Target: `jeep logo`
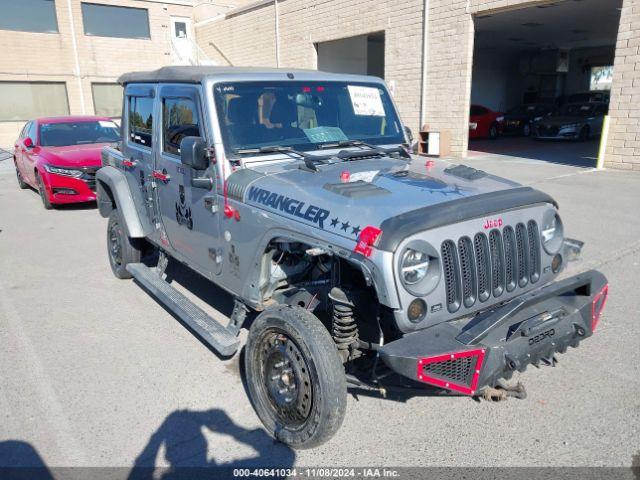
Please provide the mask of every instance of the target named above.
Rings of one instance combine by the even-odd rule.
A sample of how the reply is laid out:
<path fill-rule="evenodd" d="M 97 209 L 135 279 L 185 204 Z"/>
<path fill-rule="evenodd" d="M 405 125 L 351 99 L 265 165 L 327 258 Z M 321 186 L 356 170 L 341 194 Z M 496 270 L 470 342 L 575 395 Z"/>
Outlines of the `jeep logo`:
<path fill-rule="evenodd" d="M 530 338 L 528 341 L 528 343 L 530 346 L 535 344 L 538 343 L 546 338 L 549 338 L 555 335 L 555 329 L 552 328 L 542 333 Z"/>
<path fill-rule="evenodd" d="M 488 229 L 501 227 L 503 225 L 503 221 L 501 217 L 496 218 L 498 219 L 487 219 L 484 223 L 483 227 L 486 231 Z"/>

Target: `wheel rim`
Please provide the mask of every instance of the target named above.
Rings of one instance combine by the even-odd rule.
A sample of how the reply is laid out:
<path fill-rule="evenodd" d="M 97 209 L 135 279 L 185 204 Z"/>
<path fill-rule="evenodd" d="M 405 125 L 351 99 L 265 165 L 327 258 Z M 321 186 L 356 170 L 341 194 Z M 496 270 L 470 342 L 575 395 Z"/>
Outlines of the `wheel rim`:
<path fill-rule="evenodd" d="M 530 127 L 529 125 L 525 125 L 524 127 L 524 131 L 523 132 L 525 136 L 529 136 L 530 134 Z"/>
<path fill-rule="evenodd" d="M 313 403 L 313 388 L 306 359 L 294 341 L 283 332 L 275 330 L 270 330 L 263 335 L 258 346 L 258 358 L 261 377 L 259 382 L 262 392 L 267 398 L 272 415 L 289 428 L 294 428 L 302 426 L 310 416 Z"/>
<path fill-rule="evenodd" d="M 495 138 L 497 135 L 497 131 L 495 126 L 492 126 L 490 129 L 490 136 L 491 138 Z"/>
<path fill-rule="evenodd" d="M 109 234 L 109 252 L 111 260 L 114 265 L 118 266 L 122 265 L 122 251 L 121 234 L 121 230 L 119 224 L 115 223 L 111 227 Z"/>
<path fill-rule="evenodd" d="M 40 176 L 37 176 L 38 190 L 42 200 L 45 205 L 46 205 L 47 201 L 45 188 L 41 178 Z"/>

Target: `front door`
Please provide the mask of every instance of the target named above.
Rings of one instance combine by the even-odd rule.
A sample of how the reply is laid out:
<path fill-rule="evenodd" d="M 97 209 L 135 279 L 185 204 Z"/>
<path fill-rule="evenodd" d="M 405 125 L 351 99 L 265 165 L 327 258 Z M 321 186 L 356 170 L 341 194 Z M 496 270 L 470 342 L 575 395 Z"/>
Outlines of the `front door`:
<path fill-rule="evenodd" d="M 161 87 L 159 97 L 162 120 L 160 136 L 162 143 L 157 155 L 156 178 L 158 201 L 162 219 L 169 242 L 190 264 L 203 274 L 210 275 L 217 273 L 220 262 L 216 262 L 217 250 L 220 244 L 219 231 L 219 215 L 215 210 L 216 193 L 214 180 L 211 189 L 193 187 L 190 180 L 196 176 L 208 176 L 215 180 L 215 171 L 212 165 L 204 172 L 198 172 L 181 163 L 180 154 L 180 143 L 183 138 L 189 136 L 203 137 L 207 141 L 207 133 L 203 119 L 203 111 L 199 87 L 166 85 Z"/>
<path fill-rule="evenodd" d="M 176 62 L 182 64 L 193 64 L 194 48 L 191 38 L 191 20 L 187 17 L 171 17 L 171 29 L 172 47 Z"/>

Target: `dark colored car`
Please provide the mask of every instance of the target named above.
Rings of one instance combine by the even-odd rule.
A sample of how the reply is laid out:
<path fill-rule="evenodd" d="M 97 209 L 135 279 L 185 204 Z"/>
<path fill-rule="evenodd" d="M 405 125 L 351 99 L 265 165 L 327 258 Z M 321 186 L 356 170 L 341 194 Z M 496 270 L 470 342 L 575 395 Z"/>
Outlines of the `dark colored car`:
<path fill-rule="evenodd" d="M 532 133 L 533 129 L 534 123 L 541 120 L 552 113 L 554 109 L 553 105 L 545 104 L 524 104 L 510 110 L 504 115 L 503 130 L 503 134 L 512 134 L 528 136 Z"/>
<path fill-rule="evenodd" d="M 538 122 L 535 126 L 535 137 L 541 139 L 576 140 L 584 141 L 599 136 L 602 130 L 603 121 L 608 109 L 607 103 L 586 103 L 566 104 L 551 115 Z"/>

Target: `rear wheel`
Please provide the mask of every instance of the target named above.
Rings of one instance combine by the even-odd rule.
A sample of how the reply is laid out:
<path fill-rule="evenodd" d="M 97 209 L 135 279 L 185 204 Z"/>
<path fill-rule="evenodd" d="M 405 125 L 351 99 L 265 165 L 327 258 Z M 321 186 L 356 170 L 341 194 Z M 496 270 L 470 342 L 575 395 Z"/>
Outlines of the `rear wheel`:
<path fill-rule="evenodd" d="M 18 184 L 20 189 L 27 189 L 28 187 L 28 185 L 23 179 L 19 169 L 18 168 L 16 164 L 15 169 L 16 167 L 16 173 Z"/>
<path fill-rule="evenodd" d="M 491 125 L 489 129 L 489 138 L 492 139 L 496 139 L 498 136 L 498 127 L 495 123 Z"/>
<path fill-rule="evenodd" d="M 579 136 L 579 140 L 582 141 L 588 141 L 590 138 L 590 130 L 588 126 L 584 126 L 580 131 Z"/>
<path fill-rule="evenodd" d="M 139 263 L 141 256 L 141 250 L 138 245 L 136 239 L 132 239 L 127 236 L 118 210 L 114 208 L 109 217 L 107 229 L 107 241 L 108 255 L 111 268 L 115 276 L 120 279 L 127 279 L 132 277 L 130 273 L 126 270 L 126 266 L 131 263 Z"/>
<path fill-rule="evenodd" d="M 36 172 L 35 177 L 36 175 L 36 180 L 38 187 L 38 191 L 42 201 L 43 205 L 46 210 L 50 210 L 54 207 L 50 200 L 43 181 L 40 175 Z"/>
<path fill-rule="evenodd" d="M 256 318 L 250 330 L 245 352 L 245 370 L 250 399 L 258 415 L 269 433 L 278 440 L 295 448 L 312 448 L 325 442 L 335 434 L 341 425 L 346 411 L 346 376 L 334 342 L 329 333 L 317 317 L 301 307 L 279 306 L 265 311 Z"/>

